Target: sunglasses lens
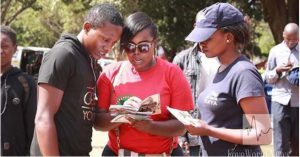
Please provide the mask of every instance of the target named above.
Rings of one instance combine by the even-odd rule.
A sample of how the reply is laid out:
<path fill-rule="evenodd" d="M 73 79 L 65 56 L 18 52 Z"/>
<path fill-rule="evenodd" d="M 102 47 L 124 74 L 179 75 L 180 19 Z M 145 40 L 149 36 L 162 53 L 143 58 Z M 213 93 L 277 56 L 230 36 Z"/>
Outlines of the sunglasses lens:
<path fill-rule="evenodd" d="M 124 48 L 127 53 L 134 53 L 136 48 L 135 49 L 135 45 L 129 43 L 126 47 L 125 45 L 125 48 Z"/>
<path fill-rule="evenodd" d="M 125 52 L 128 53 L 135 53 L 136 49 L 137 47 L 140 53 L 145 53 L 149 52 L 151 44 L 143 43 L 137 45 L 130 43 L 124 47 Z"/>
<path fill-rule="evenodd" d="M 140 44 L 142 45 L 138 45 L 138 48 L 141 53 L 145 53 L 149 52 L 150 47 L 149 46 L 148 44 Z"/>

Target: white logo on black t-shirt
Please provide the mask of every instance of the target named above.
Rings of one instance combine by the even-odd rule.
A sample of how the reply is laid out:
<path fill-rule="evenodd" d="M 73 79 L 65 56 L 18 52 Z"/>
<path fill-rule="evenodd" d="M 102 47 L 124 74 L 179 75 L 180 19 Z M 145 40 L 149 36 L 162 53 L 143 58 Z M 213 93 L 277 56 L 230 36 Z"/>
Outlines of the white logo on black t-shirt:
<path fill-rule="evenodd" d="M 86 104 L 82 106 L 83 115 L 83 119 L 86 120 L 90 121 L 94 119 L 94 114 L 95 106 L 97 102 L 95 98 L 96 94 L 95 92 L 95 88 L 93 87 L 87 87 L 87 92 L 84 96 L 84 104 Z"/>

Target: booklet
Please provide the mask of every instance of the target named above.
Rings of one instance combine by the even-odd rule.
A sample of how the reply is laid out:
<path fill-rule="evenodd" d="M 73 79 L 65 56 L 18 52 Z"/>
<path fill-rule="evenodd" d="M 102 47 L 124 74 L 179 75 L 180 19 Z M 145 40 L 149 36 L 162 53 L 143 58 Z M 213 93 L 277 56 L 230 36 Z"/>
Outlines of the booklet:
<path fill-rule="evenodd" d="M 111 122 L 113 122 L 129 123 L 129 122 L 126 118 L 126 117 L 130 117 L 137 120 L 151 120 L 148 118 L 152 115 L 160 114 L 161 113 L 160 96 L 159 94 L 154 94 L 142 100 L 137 97 L 134 96 L 130 97 L 125 101 L 124 101 L 123 105 L 111 105 L 109 109 L 110 114 L 116 117 L 111 120 Z"/>
<path fill-rule="evenodd" d="M 188 111 L 184 111 L 172 108 L 168 106 L 167 105 L 167 110 L 176 118 L 182 123 L 185 125 L 192 125 L 196 127 L 199 127 L 200 125 L 199 119 L 195 119 L 190 115 Z"/>

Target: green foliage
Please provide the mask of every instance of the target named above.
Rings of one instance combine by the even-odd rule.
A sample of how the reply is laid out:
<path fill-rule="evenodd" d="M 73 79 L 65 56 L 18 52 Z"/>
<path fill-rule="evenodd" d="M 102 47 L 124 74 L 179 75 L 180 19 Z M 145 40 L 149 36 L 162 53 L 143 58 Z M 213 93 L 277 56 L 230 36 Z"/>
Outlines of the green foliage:
<path fill-rule="evenodd" d="M 28 9 L 13 22 L 12 27 L 15 28 L 18 34 L 19 45 L 30 46 L 52 47 L 61 34 L 65 32 L 70 33 L 77 34 L 82 27 L 85 12 L 90 6 L 80 1 L 65 1 L 55 0 L 57 1 L 49 0 L 38 0 L 37 4 L 42 7 L 37 11 L 33 9 Z"/>
<path fill-rule="evenodd" d="M 204 1 L 196 0 L 190 0 L 186 1 L 182 0 L 125 0 L 37 0 L 31 8 L 26 10 L 12 22 L 12 26 L 18 33 L 19 45 L 30 46 L 52 47 L 62 33 L 68 33 L 77 34 L 81 29 L 83 24 L 86 11 L 96 4 L 105 3 L 111 3 L 117 6 L 125 18 L 126 17 L 133 12 L 140 11 L 146 12 L 154 21 L 157 24 L 159 32 L 159 43 L 165 48 L 170 60 L 174 57 L 175 53 L 193 44 L 185 41 L 185 38 L 193 28 L 195 17 L 198 11 L 205 7 L 217 2 L 223 2 L 227 0 L 208 0 Z M 260 47 L 262 48 L 262 52 L 266 53 L 272 43 L 270 39 L 268 28 L 266 25 L 257 27 L 262 19 L 262 15 L 260 5 L 258 0 L 240 1 L 228 0 L 231 3 L 240 9 L 246 14 L 250 16 L 253 22 L 251 25 L 252 27 L 252 38 L 254 39 L 248 49 L 252 54 L 253 51 L 255 55 L 260 55 Z M 21 4 L 14 6 L 15 10 Z M 26 0 L 30 2 L 34 0 Z"/>
<path fill-rule="evenodd" d="M 261 21 L 257 27 L 256 31 L 262 35 L 260 37 L 255 39 L 255 40 L 259 47 L 263 56 L 267 56 L 268 55 L 270 50 L 275 44 L 275 42 L 271 32 L 269 28 L 268 24 L 262 21 Z"/>
<path fill-rule="evenodd" d="M 1 3 L 1 23 L 5 25 L 9 25 L 22 13 L 26 10 L 26 9 L 31 8 L 35 10 L 36 10 L 40 9 L 40 5 L 39 7 L 36 3 L 37 0 L 2 0 Z"/>
<path fill-rule="evenodd" d="M 159 32 L 159 37 L 160 43 L 166 50 L 167 54 L 170 58 L 174 57 L 175 53 L 183 49 L 187 46 L 191 45 L 191 43 L 187 43 L 184 39 L 190 32 L 193 28 L 194 23 L 197 12 L 203 8 L 217 2 L 217 0 L 206 0 L 208 1 L 190 0 L 186 1 L 182 0 L 150 0 L 152 1 L 144 0 L 131 0 L 121 3 L 125 7 L 120 9 L 122 10 L 120 11 L 127 10 L 126 15 L 133 12 L 138 11 L 142 11 L 148 14 L 154 21 L 157 24 Z M 135 8 L 129 8 L 133 10 L 129 11 L 128 12 L 128 8 L 132 3 Z"/>
<path fill-rule="evenodd" d="M 43 26 L 38 17 L 39 17 L 39 13 L 31 9 L 28 9 L 28 10 L 18 17 L 17 20 L 12 23 L 12 28 L 16 29 L 18 41 L 18 45 L 23 46 L 28 46 L 47 47 L 51 47 L 56 40 L 54 36 L 53 32 L 49 31 Z M 23 20 L 26 19 L 28 20 Z"/>
<path fill-rule="evenodd" d="M 261 21 L 263 18 L 262 8 L 260 0 L 247 0 L 248 2 L 243 1 L 229 0 L 229 3 L 233 4 L 235 6 L 241 10 L 241 12 L 245 15 L 247 15 L 251 17 L 251 19 L 259 21 Z"/>

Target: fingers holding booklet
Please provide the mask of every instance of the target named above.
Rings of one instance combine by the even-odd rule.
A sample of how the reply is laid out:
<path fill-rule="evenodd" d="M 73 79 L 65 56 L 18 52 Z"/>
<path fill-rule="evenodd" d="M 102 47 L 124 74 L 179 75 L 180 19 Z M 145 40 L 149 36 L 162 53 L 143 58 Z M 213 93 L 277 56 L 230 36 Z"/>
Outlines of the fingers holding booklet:
<path fill-rule="evenodd" d="M 111 105 L 109 109 L 110 114 L 116 117 L 111 120 L 111 122 L 129 123 L 130 122 L 126 119 L 129 117 L 136 120 L 150 120 L 150 116 L 153 115 L 159 114 L 161 113 L 160 96 L 159 94 L 154 94 L 142 100 L 137 97 L 133 96 L 124 101 L 124 103 L 119 105 Z"/>
<path fill-rule="evenodd" d="M 152 120 L 148 117 L 150 116 L 139 115 L 129 114 L 119 114 L 121 115 L 117 115 L 116 117 L 111 120 L 111 122 L 118 123 L 129 123 L 131 122 L 127 119 L 130 118 L 137 120 Z"/>
<path fill-rule="evenodd" d="M 115 117 L 110 121 L 113 122 L 126 123 L 130 123 L 128 119 L 129 118 L 136 120 L 151 120 L 150 117 L 152 115 L 156 115 L 161 113 L 160 96 L 159 94 L 154 94 L 142 100 L 137 97 L 133 96 L 124 101 L 123 105 L 111 105 L 109 109 L 110 114 Z M 192 125 L 196 127 L 200 127 L 200 123 L 198 119 L 194 119 L 189 113 L 188 111 L 184 111 L 172 108 L 167 106 L 168 111 L 176 118 L 182 123 L 185 125 Z"/>
<path fill-rule="evenodd" d="M 167 110 L 176 118 L 182 123 L 185 125 L 193 125 L 195 127 L 200 127 L 200 121 L 199 119 L 195 119 L 190 115 L 188 111 L 184 111 L 172 108 L 167 106 Z"/>

